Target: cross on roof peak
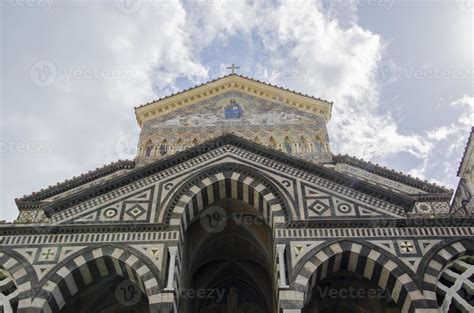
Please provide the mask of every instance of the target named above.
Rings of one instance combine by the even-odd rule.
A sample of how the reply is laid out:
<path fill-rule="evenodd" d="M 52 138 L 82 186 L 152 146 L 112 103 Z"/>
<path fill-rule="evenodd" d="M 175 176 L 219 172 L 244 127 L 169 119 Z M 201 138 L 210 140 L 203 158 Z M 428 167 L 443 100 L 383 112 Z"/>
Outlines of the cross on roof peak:
<path fill-rule="evenodd" d="M 236 64 L 231 64 L 231 66 L 228 66 L 227 69 L 230 69 L 232 72 L 232 74 L 235 74 L 235 70 L 238 69 L 240 69 L 240 67 L 235 65 Z"/>

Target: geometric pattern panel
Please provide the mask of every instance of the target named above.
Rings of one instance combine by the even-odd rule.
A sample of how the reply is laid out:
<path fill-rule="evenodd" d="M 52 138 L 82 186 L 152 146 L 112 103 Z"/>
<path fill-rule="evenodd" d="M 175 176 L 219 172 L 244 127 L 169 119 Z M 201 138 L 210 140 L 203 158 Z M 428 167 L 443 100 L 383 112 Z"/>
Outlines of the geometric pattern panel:
<path fill-rule="evenodd" d="M 310 219 L 331 218 L 337 217 L 340 218 L 346 218 L 361 217 L 365 218 L 372 217 L 404 217 L 400 211 L 396 213 L 376 207 L 370 207 L 366 205 L 362 205 L 348 198 L 346 199 L 342 198 L 340 194 L 336 196 L 336 195 L 325 191 L 321 188 L 317 186 L 301 183 L 301 191 L 304 209 L 308 218 Z"/>
<path fill-rule="evenodd" d="M 308 253 L 313 249 L 324 242 L 325 241 L 294 241 L 290 243 L 291 253 L 291 260 L 292 260 L 291 264 L 294 266 Z"/>
<path fill-rule="evenodd" d="M 104 224 L 122 222 L 120 223 L 149 222 L 155 191 L 155 184 L 144 189 L 137 191 L 101 207 L 89 210 L 71 219 L 62 220 L 60 224 L 90 224 L 99 223 Z"/>

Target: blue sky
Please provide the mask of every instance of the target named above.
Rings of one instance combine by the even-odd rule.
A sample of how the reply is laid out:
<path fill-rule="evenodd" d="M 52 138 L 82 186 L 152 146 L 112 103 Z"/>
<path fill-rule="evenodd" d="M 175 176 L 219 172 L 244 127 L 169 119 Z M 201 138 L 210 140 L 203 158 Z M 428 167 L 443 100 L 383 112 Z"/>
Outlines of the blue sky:
<path fill-rule="evenodd" d="M 329 125 L 333 152 L 351 154 L 455 189 L 457 183 L 456 172 L 470 128 L 474 123 L 473 46 L 473 3 L 469 0 L 321 0 L 240 1 L 236 0 L 112 0 L 106 1 L 0 0 L 1 20 L 1 174 L 0 219 L 13 220 L 16 216 L 15 198 L 119 159 L 133 158 L 138 132 L 133 107 L 175 91 L 227 74 L 226 66 L 231 63 L 239 64 L 241 74 L 334 101 L 333 118 Z"/>

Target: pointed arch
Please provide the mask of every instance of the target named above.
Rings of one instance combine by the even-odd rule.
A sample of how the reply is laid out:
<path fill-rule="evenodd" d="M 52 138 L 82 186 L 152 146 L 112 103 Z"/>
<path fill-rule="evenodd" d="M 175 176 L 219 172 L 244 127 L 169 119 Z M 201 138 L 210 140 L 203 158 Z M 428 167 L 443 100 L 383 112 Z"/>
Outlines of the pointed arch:
<path fill-rule="evenodd" d="M 159 152 L 161 156 L 163 156 L 167 154 L 169 149 L 167 140 L 165 139 L 164 138 L 160 145 Z"/>
<path fill-rule="evenodd" d="M 273 149 L 277 149 L 277 143 L 273 136 L 272 135 L 269 139 L 269 147 Z"/>
<path fill-rule="evenodd" d="M 192 146 L 194 146 L 198 145 L 198 141 L 197 138 L 194 138 L 192 142 Z"/>
<path fill-rule="evenodd" d="M 260 144 L 261 144 L 261 142 L 259 138 L 257 137 L 259 136 L 255 136 L 254 141 L 255 143 Z"/>
<path fill-rule="evenodd" d="M 185 150 L 184 146 L 183 145 L 183 140 L 181 138 L 178 138 L 177 142 L 176 140 L 176 147 L 175 149 L 177 152 Z"/>
<path fill-rule="evenodd" d="M 292 279 L 292 285 L 296 293 L 300 296 L 301 300 L 298 307 L 303 308 L 306 302 L 310 300 L 312 288 L 320 281 L 331 274 L 341 270 L 346 270 L 357 273 L 375 283 L 381 288 L 389 292 L 391 299 L 400 306 L 403 313 L 414 312 L 421 312 L 425 308 L 438 308 L 426 302 L 421 291 L 409 271 L 404 264 L 400 264 L 396 259 L 382 253 L 376 248 L 367 243 L 362 243 L 343 240 L 336 242 L 330 243 L 313 251 L 304 259 L 296 265 L 296 270 Z"/>
<path fill-rule="evenodd" d="M 152 156 L 153 150 L 153 144 L 151 140 L 148 140 L 145 146 L 145 152 L 144 156 L 148 156 L 146 157 Z"/>
<path fill-rule="evenodd" d="M 301 137 L 300 135 L 299 144 L 300 144 L 299 147 L 299 152 L 303 152 L 301 153 L 307 152 L 308 145 L 307 141 L 303 135 Z"/>
<path fill-rule="evenodd" d="M 289 137 L 287 135 L 284 140 L 284 144 L 285 152 L 289 153 L 290 155 L 292 152 L 292 143 Z"/>
<path fill-rule="evenodd" d="M 79 292 L 81 288 L 86 286 L 99 279 L 112 275 L 117 275 L 133 281 L 141 290 L 148 299 L 150 307 L 150 312 L 154 312 L 160 300 L 160 290 L 157 279 L 160 275 L 157 269 L 154 269 L 155 274 L 151 271 L 151 266 L 143 261 L 136 253 L 132 253 L 130 248 L 125 249 L 114 246 L 107 246 L 103 247 L 98 247 L 83 251 L 70 257 L 65 261 L 61 262 L 61 266 L 54 270 L 45 278 L 39 293 L 35 297 L 32 302 L 32 307 L 40 309 L 40 312 L 59 312 L 69 299 Z"/>
<path fill-rule="evenodd" d="M 319 135 L 316 135 L 314 144 L 315 152 L 322 152 L 323 150 L 323 142 L 320 137 Z"/>
<path fill-rule="evenodd" d="M 183 234 L 195 216 L 206 207 L 216 201 L 227 198 L 231 198 L 243 201 L 253 206 L 259 211 L 270 226 L 277 224 L 289 222 L 290 217 L 288 204 L 275 184 L 261 174 L 255 172 L 255 170 L 244 165 L 228 163 L 204 170 L 190 179 L 178 191 L 177 189 L 167 206 L 165 212 L 165 223 L 171 225 L 180 226 Z"/>

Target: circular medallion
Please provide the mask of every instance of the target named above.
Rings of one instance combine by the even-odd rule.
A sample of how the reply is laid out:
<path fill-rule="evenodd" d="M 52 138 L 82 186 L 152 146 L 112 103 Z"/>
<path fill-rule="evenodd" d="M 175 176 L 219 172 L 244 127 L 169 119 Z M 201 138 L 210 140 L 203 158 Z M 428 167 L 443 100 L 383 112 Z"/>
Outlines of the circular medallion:
<path fill-rule="evenodd" d="M 107 218 L 111 218 L 115 217 L 118 213 L 117 209 L 113 208 L 109 208 L 107 209 L 106 209 L 103 215 Z"/>
<path fill-rule="evenodd" d="M 346 203 L 342 203 L 338 205 L 337 209 L 342 213 L 349 213 L 351 210 L 351 206 Z"/>

